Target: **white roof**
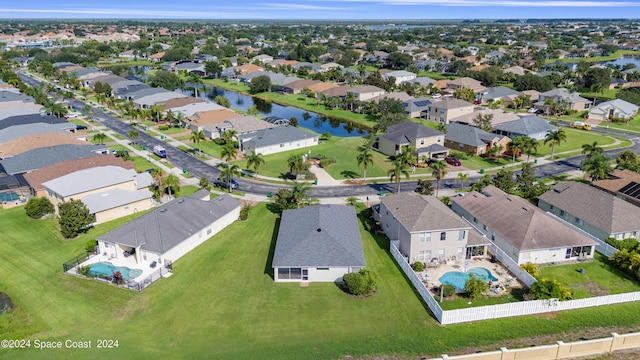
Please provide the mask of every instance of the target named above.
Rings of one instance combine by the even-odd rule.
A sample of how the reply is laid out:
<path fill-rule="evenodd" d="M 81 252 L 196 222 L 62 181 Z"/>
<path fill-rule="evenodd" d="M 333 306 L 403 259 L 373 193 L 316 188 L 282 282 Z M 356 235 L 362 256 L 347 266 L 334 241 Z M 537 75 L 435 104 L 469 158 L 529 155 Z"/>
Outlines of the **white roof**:
<path fill-rule="evenodd" d="M 43 183 L 44 187 L 64 197 L 110 186 L 134 180 L 137 174 L 135 170 L 110 165 L 110 166 L 95 167 L 76 171 L 58 178 Z"/>
<path fill-rule="evenodd" d="M 124 206 L 145 199 L 152 199 L 153 193 L 147 190 L 135 190 L 135 191 L 120 189 L 111 189 L 104 192 L 89 195 L 83 198 L 82 201 L 87 207 L 92 214 L 122 206 Z"/>
<path fill-rule="evenodd" d="M 171 111 L 175 114 L 181 112 L 187 117 L 193 116 L 195 113 L 204 111 L 225 109 L 227 108 L 212 102 L 201 102 L 199 103 L 194 103 L 190 104 L 180 107 L 171 108 Z"/>

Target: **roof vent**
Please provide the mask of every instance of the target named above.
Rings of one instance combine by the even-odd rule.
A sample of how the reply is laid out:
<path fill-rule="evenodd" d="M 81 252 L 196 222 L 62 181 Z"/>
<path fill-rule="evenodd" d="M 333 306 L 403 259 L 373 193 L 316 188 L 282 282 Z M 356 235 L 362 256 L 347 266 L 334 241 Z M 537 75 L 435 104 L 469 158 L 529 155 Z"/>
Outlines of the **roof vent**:
<path fill-rule="evenodd" d="M 317 232 L 321 232 L 322 231 L 321 228 L 317 228 Z"/>

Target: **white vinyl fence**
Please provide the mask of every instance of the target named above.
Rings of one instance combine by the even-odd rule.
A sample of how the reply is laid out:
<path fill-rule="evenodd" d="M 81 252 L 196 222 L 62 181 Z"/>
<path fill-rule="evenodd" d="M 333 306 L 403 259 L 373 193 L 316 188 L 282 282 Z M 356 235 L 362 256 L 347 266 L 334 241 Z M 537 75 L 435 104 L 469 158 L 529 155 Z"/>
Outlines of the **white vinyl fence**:
<path fill-rule="evenodd" d="M 558 301 L 558 299 L 525 301 L 494 305 L 452 310 L 443 310 L 433 296 L 418 277 L 398 249 L 392 241 L 390 248 L 391 254 L 400 266 L 439 322 L 443 325 L 475 321 L 544 313 L 606 305 L 629 302 L 640 301 L 640 292 L 636 292 L 564 301 Z M 514 270 L 519 270 L 519 267 L 510 267 L 510 271 L 516 275 Z M 494 253 L 502 263 L 498 254 Z"/>

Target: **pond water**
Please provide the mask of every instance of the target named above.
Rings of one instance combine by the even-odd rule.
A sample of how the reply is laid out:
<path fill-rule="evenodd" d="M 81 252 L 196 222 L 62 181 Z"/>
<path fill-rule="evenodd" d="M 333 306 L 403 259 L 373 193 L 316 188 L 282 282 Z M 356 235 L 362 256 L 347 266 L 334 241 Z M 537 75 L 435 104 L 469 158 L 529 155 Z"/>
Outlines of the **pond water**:
<path fill-rule="evenodd" d="M 636 65 L 637 68 L 640 68 L 640 58 L 636 57 L 622 57 L 615 60 L 600 63 L 600 65 L 606 66 L 607 64 L 611 64 L 622 67 L 630 63 Z"/>

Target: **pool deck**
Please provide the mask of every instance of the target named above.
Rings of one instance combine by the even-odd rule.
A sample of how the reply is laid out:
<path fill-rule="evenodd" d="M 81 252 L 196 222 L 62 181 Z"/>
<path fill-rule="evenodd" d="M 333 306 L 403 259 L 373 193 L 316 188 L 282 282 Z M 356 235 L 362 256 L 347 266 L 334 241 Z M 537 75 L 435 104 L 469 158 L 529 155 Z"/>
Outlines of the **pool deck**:
<path fill-rule="evenodd" d="M 422 279 L 425 286 L 429 289 L 440 286 L 439 278 L 446 273 L 452 271 L 465 272 L 473 268 L 484 268 L 490 270 L 492 275 L 498 279 L 497 284 L 492 285 L 500 285 L 504 288 L 520 288 L 524 286 L 499 262 L 493 263 L 487 258 L 475 258 L 471 260 L 456 261 L 454 262 L 441 263 L 434 267 L 426 266 L 422 272 L 417 272 L 418 277 Z"/>
<path fill-rule="evenodd" d="M 95 263 L 102 262 L 108 262 L 112 264 L 117 267 L 128 267 L 126 268 L 141 270 L 142 274 L 136 278 L 128 279 L 139 282 L 143 279 L 149 276 L 160 269 L 158 267 L 152 268 L 147 264 L 137 264 L 133 256 L 127 258 L 121 259 L 111 259 L 105 255 L 100 254 L 92 257 L 80 265 L 83 266 L 90 265 Z"/>

